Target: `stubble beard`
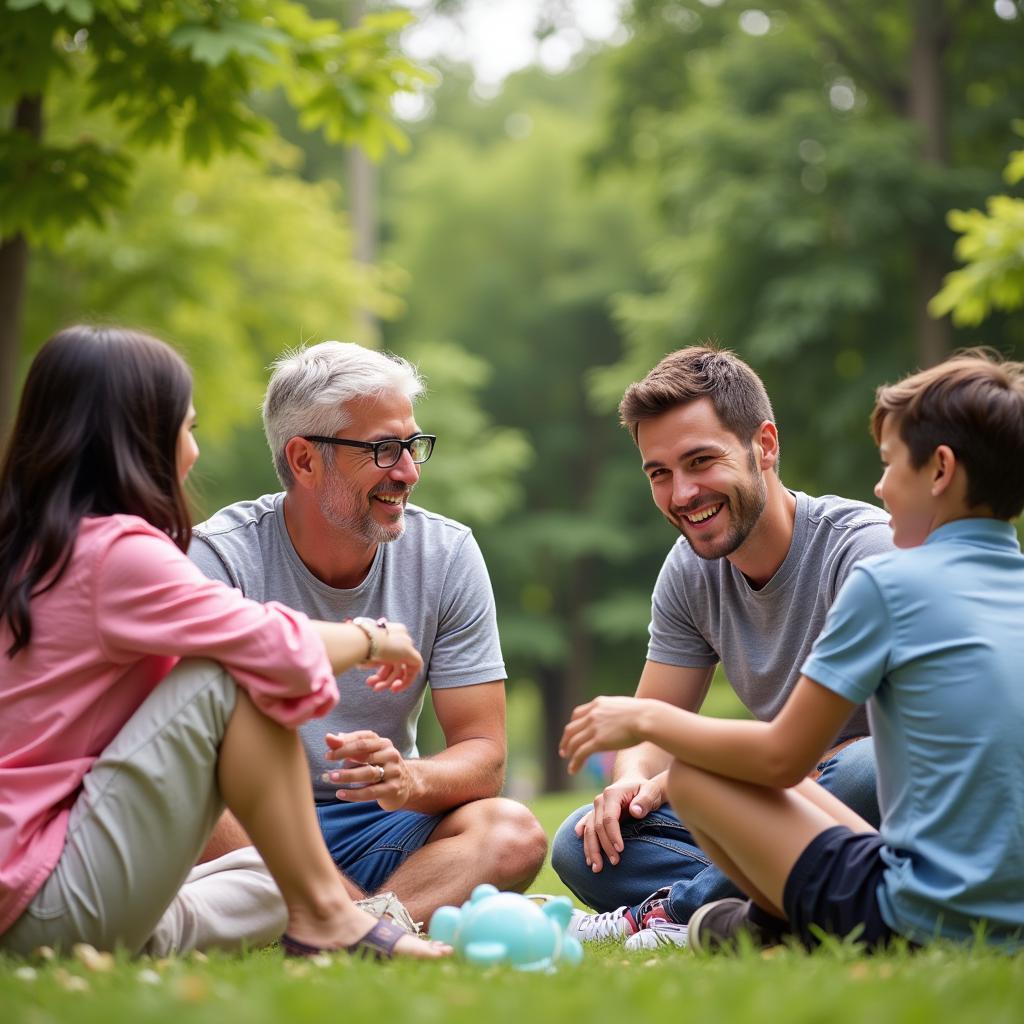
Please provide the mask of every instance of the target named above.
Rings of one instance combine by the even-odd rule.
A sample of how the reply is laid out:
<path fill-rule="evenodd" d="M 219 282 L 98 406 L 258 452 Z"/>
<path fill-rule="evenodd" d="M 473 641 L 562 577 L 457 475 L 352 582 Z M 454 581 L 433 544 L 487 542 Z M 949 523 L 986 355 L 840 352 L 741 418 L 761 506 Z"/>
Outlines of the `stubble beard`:
<path fill-rule="evenodd" d="M 751 476 L 749 484 L 737 487 L 732 496 L 723 500 L 730 516 L 730 527 L 724 538 L 715 545 L 698 547 L 686 530 L 686 521 L 682 512 L 664 518 L 681 533 L 696 556 L 704 560 L 717 560 L 731 555 L 743 544 L 757 525 L 767 502 L 767 486 L 760 471 L 758 471 L 751 452 L 750 462 Z"/>

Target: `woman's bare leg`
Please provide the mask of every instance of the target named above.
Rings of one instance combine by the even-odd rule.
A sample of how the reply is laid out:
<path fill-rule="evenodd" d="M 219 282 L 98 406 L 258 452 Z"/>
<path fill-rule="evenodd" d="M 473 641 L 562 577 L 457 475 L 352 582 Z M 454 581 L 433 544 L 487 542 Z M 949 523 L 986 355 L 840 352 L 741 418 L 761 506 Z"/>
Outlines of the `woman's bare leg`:
<path fill-rule="evenodd" d="M 289 935 L 307 944 L 332 948 L 352 945 L 373 927 L 375 920 L 354 904 L 325 845 L 316 818 L 306 759 L 297 734 L 274 723 L 255 708 L 241 688 L 222 743 L 218 765 L 218 780 L 223 798 L 251 838 L 280 889 L 287 908 Z M 442 955 L 444 949 L 407 935 L 398 941 L 395 952 L 406 956 L 431 958 Z"/>

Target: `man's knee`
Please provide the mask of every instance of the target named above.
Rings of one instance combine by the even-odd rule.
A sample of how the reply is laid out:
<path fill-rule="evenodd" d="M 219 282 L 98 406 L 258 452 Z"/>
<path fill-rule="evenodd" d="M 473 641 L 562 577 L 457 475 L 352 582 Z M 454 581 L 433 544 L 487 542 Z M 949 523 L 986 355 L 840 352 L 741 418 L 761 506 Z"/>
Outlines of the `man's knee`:
<path fill-rule="evenodd" d="M 499 843 L 506 849 L 511 879 L 528 884 L 535 877 L 544 863 L 548 847 L 547 838 L 543 828 L 534 815 L 522 804 L 503 798 L 497 798 L 495 814 L 497 819 L 495 831 L 500 836 Z"/>
<path fill-rule="evenodd" d="M 455 814 L 461 818 L 459 832 L 472 834 L 483 859 L 491 861 L 490 868 L 499 887 L 529 884 L 542 866 L 547 852 L 547 839 L 542 827 L 534 815 L 522 804 L 512 800 L 498 797 L 474 802 L 459 808 Z"/>

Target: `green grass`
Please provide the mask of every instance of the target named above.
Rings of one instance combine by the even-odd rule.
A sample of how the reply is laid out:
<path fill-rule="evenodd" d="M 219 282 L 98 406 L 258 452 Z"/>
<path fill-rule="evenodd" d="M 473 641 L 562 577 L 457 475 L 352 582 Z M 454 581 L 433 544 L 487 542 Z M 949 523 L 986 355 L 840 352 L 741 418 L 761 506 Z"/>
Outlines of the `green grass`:
<path fill-rule="evenodd" d="M 838 946 L 809 955 L 785 950 L 768 957 L 749 950 L 739 956 L 700 960 L 683 951 L 629 957 L 615 946 L 589 950 L 582 966 L 549 975 L 522 974 L 506 969 L 477 970 L 462 963 L 377 965 L 340 959 L 324 967 L 283 962 L 276 949 L 241 957 L 213 956 L 206 962 L 190 958 L 162 963 L 120 960 L 110 972 L 91 972 L 73 960 L 34 965 L 0 957 L 0 1023 L 11 1024 L 74 1024 L 224 1022 L 309 1024 L 450 1024 L 590 1024 L 595 1021 L 754 1024 L 770 1019 L 785 1024 L 930 1024 L 948 1021 L 1017 1024 L 1024 1018 L 1024 956 L 1011 957 L 980 950 L 947 949 L 864 958 L 848 947 Z M 533 805 L 549 833 L 580 800 L 576 794 L 541 798 Z M 533 887 L 534 891 L 565 892 L 547 866 Z"/>

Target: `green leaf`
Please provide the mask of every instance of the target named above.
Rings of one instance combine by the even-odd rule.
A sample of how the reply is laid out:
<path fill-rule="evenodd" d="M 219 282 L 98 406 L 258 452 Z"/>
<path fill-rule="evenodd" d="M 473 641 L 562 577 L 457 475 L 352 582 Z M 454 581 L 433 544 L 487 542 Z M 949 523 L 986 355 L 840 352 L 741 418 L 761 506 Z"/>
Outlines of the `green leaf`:
<path fill-rule="evenodd" d="M 213 66 L 218 66 L 233 56 L 252 58 L 256 60 L 271 63 L 277 60 L 273 47 L 286 44 L 289 38 L 283 33 L 271 27 L 242 21 L 221 21 L 216 27 L 209 25 L 182 25 L 172 32 L 169 41 L 172 47 L 178 47 L 189 51 L 195 60 Z"/>

